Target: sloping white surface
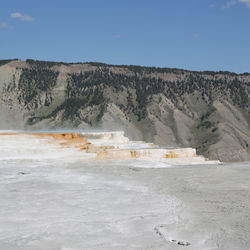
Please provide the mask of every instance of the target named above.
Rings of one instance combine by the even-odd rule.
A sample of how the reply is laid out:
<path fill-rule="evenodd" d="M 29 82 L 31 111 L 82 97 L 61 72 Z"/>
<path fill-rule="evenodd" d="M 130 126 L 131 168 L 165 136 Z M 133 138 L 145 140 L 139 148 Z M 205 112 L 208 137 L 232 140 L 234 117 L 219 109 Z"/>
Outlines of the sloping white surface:
<path fill-rule="evenodd" d="M 175 209 L 179 201 L 173 197 L 157 195 L 144 186 L 133 181 L 126 181 L 97 174 L 88 174 L 81 172 L 81 168 L 85 168 L 81 158 L 84 154 L 74 149 L 62 149 L 48 139 L 39 139 L 35 137 L 23 135 L 13 136 L 3 136 L 0 142 L 0 202 L 1 206 L 0 215 L 0 248 L 6 250 L 23 249 L 27 250 L 50 249 L 127 249 L 129 243 L 131 249 L 140 249 L 152 245 L 160 246 L 163 242 L 154 232 L 154 225 L 163 221 L 167 223 L 177 220 Z M 71 168 L 75 163 L 79 168 Z"/>

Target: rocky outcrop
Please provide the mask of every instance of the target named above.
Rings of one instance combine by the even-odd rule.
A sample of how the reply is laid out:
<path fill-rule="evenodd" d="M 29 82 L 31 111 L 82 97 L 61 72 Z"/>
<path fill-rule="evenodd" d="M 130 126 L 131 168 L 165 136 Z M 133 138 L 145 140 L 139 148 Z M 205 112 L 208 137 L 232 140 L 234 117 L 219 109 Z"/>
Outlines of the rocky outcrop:
<path fill-rule="evenodd" d="M 13 60 L 0 62 L 0 128 L 4 129 L 11 128 L 41 129 L 64 128 L 115 130 L 123 130 L 131 139 L 151 141 L 162 146 L 170 146 L 195 147 L 198 153 L 202 154 L 211 159 L 218 159 L 222 161 L 235 161 L 250 160 L 250 111 L 249 106 L 250 74 L 236 74 L 228 72 L 196 72 L 176 69 L 130 66 L 118 66 L 94 63 L 74 64 L 69 64 L 53 62 L 43 62 L 30 60 L 24 61 Z"/>

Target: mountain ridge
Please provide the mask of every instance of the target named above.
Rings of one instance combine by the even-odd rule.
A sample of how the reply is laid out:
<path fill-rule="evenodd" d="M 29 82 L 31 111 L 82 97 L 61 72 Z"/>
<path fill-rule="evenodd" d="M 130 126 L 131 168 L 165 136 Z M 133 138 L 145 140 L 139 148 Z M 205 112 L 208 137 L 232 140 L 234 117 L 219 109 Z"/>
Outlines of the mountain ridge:
<path fill-rule="evenodd" d="M 51 67 L 57 65 L 63 65 L 67 66 L 76 64 L 77 65 L 85 65 L 100 66 L 115 67 L 134 68 L 138 68 L 149 69 L 157 71 L 175 71 L 179 71 L 196 73 L 211 74 L 229 74 L 237 76 L 244 75 L 250 75 L 250 72 L 246 72 L 238 73 L 228 70 L 194 70 L 179 68 L 164 67 L 154 66 L 150 66 L 131 64 L 114 64 L 99 62 L 90 61 L 80 62 L 73 62 L 53 61 L 49 61 L 39 60 L 29 59 L 23 60 L 15 58 L 13 59 L 0 59 L 0 66 L 1 66 L 10 62 L 21 62 L 19 63 L 25 62 L 30 64 L 31 65 L 43 65 L 47 67 Z"/>

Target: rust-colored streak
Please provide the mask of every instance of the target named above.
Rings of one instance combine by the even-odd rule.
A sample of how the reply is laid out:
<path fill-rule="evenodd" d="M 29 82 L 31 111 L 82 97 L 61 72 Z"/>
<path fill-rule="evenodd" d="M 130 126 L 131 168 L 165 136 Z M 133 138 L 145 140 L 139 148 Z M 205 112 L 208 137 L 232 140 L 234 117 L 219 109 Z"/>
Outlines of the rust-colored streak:
<path fill-rule="evenodd" d="M 136 151 L 130 151 L 130 154 L 132 158 L 137 158 L 137 154 Z"/>
<path fill-rule="evenodd" d="M 164 157 L 165 158 L 169 158 L 167 159 L 171 158 L 169 159 L 175 158 L 179 158 L 179 155 L 173 152 L 174 151 L 169 151 L 171 152 L 166 153 Z"/>
<path fill-rule="evenodd" d="M 28 133 L 28 135 L 45 138 L 47 137 L 51 137 L 56 141 L 58 141 L 61 146 L 67 147 L 71 146 L 79 148 L 81 150 L 85 150 L 83 149 L 87 147 L 87 145 L 91 144 L 82 134 L 78 133 Z"/>
<path fill-rule="evenodd" d="M 60 146 L 67 147 L 72 147 L 79 148 L 79 150 L 84 151 L 82 150 L 87 150 L 91 143 L 80 133 L 46 133 L 38 132 L 40 133 L 32 132 L 27 132 L 29 133 L 22 132 L 18 133 L 18 132 L 9 132 L 5 133 L 0 133 L 0 136 L 6 136 L 6 135 L 10 136 L 14 135 L 15 136 L 20 135 L 24 135 L 33 136 L 41 138 L 52 138 L 54 142 L 59 144 Z"/>

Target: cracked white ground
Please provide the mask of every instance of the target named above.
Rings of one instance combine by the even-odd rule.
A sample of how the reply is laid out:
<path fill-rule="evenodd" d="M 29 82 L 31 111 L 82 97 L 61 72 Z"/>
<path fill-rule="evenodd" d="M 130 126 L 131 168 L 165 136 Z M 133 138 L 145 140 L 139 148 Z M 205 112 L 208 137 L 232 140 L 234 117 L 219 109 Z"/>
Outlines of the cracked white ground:
<path fill-rule="evenodd" d="M 163 162 L 131 160 L 100 161 L 88 159 L 86 155 L 74 149 L 62 149 L 53 144 L 46 143 L 46 139 L 31 139 L 26 136 L 16 138 L 10 137 L 1 138 L 0 145 L 0 249 L 7 250 L 36 250 L 40 249 L 53 250 L 108 249 L 218 249 L 250 249 L 250 163 L 173 166 Z"/>

